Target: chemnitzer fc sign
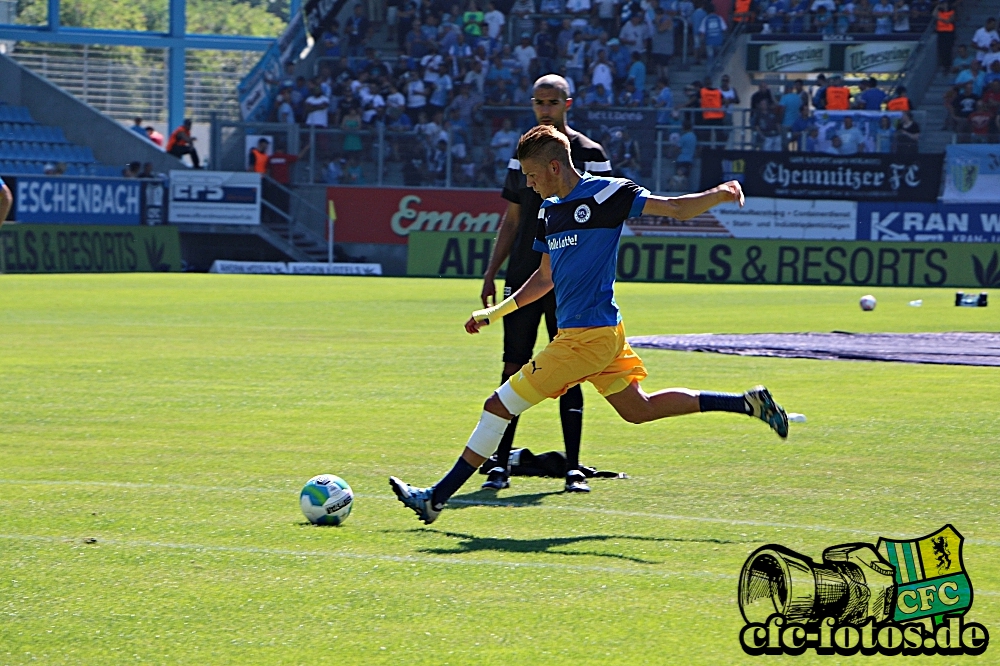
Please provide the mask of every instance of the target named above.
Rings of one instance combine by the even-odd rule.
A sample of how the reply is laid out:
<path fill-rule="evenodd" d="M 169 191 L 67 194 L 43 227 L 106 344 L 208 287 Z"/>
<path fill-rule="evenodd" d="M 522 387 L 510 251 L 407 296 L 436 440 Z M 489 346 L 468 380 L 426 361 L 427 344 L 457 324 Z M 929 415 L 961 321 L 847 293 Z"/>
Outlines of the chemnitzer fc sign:
<path fill-rule="evenodd" d="M 810 199 L 838 199 L 864 201 L 936 201 L 941 181 L 942 155 L 894 155 L 886 154 L 836 155 L 801 153 L 722 151 L 705 151 L 703 156 L 702 182 L 716 183 L 732 179 L 739 180 L 748 196 L 756 196 Z"/>

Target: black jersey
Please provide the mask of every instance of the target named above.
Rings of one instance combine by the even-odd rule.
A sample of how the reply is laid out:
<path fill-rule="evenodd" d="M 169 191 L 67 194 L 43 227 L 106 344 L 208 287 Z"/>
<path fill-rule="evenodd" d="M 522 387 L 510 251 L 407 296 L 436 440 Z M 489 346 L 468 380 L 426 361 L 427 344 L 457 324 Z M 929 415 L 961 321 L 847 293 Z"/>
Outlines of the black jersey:
<path fill-rule="evenodd" d="M 507 174 L 502 193 L 503 199 L 520 205 L 520 223 L 517 235 L 511 248 L 506 275 L 506 286 L 515 291 L 523 285 L 539 266 L 541 261 L 541 253 L 533 249 L 539 221 L 538 215 L 542 202 L 541 197 L 532 189 L 527 186 L 526 179 L 517 160 L 512 158 L 508 165 Z M 611 163 L 602 146 L 585 135 L 567 128 L 571 151 L 571 159 L 577 169 L 595 176 L 610 176 L 612 172 Z"/>

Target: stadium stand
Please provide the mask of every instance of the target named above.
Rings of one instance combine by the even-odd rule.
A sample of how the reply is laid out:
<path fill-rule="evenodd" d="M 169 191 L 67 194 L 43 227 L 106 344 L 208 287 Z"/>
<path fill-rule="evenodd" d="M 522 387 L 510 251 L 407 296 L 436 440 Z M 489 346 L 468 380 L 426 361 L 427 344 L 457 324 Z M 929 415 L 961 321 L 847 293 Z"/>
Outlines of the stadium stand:
<path fill-rule="evenodd" d="M 44 173 L 47 164 L 65 163 L 65 175 L 121 176 L 123 165 L 136 161 L 151 163 L 158 173 L 188 167 L 143 138 L 25 68 L 7 55 L 0 54 L 0 138 L 0 173 Z"/>
<path fill-rule="evenodd" d="M 26 107 L 0 105 L 0 172 L 12 174 L 24 173 L 41 174 L 54 163 L 63 163 L 65 167 L 63 173 L 70 175 L 120 175 L 120 167 L 98 164 L 90 147 L 71 144 L 67 141 L 61 128 L 36 123 Z"/>

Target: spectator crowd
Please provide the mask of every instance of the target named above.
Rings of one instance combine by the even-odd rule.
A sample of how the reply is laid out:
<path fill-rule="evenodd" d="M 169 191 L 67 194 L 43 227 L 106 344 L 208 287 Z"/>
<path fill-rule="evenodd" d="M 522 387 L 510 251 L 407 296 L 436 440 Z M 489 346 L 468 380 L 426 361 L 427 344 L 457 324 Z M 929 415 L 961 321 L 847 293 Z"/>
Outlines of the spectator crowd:
<path fill-rule="evenodd" d="M 339 130 L 317 136 L 317 160 L 328 183 L 364 183 L 363 154 L 369 162 L 397 163 L 407 185 L 499 186 L 520 134 L 534 121 L 529 111 L 532 83 L 541 73 L 558 72 L 568 80 L 575 108 L 637 107 L 658 109 L 655 125 L 666 129 L 679 174 L 688 170 L 699 145 L 723 146 L 732 135 L 733 111 L 742 102 L 725 75 L 716 89 L 710 81 L 692 83 L 676 101 L 669 85 L 670 66 L 684 49 L 694 63 L 714 59 L 733 25 L 741 23 L 765 33 L 919 33 L 931 25 L 941 34 L 954 32 L 955 12 L 950 3 L 923 0 L 737 0 L 732 14 L 721 16 L 710 0 L 450 0 L 370 0 L 355 5 L 345 23 L 331 22 L 318 43 L 321 55 L 313 78 L 298 75 L 292 62 L 278 81 L 271 121 L 318 130 Z M 824 152 L 834 154 L 916 152 L 921 131 L 905 88 L 874 78 L 845 80 L 821 75 L 813 81 L 794 80 L 773 91 L 763 82 L 748 102 L 750 112 L 741 118 L 755 149 Z M 939 59 L 955 79 L 946 101 L 949 127 L 968 141 L 995 141 L 1000 129 L 1000 38 L 992 19 L 954 53 Z M 614 127 L 599 139 L 621 148 L 611 157 L 620 174 L 641 172 L 641 143 Z M 373 43 L 396 46 L 399 55 L 385 58 Z"/>
<path fill-rule="evenodd" d="M 959 142 L 986 143 L 1000 143 L 1000 35 L 997 30 L 997 18 L 989 18 L 984 25 L 977 29 L 970 45 L 960 44 L 948 67 L 949 74 L 954 76 L 951 87 L 946 93 L 943 101 L 949 113 L 943 129 L 955 131 Z"/>
<path fill-rule="evenodd" d="M 294 64 L 287 64 L 284 76 L 274 83 L 278 89 L 270 120 L 319 130 L 340 129 L 335 141 L 318 141 L 316 157 L 326 164 L 326 180 L 352 183 L 361 180 L 360 157 L 372 134 L 384 133 L 384 160 L 402 163 L 404 180 L 411 184 L 443 183 L 449 163 L 453 183 L 497 186 L 522 130 L 530 124 L 531 85 L 539 75 L 556 71 L 569 80 L 575 107 L 672 107 L 667 78 L 671 61 L 687 45 L 689 57 L 696 61 L 714 57 L 723 43 L 729 25 L 708 0 L 647 0 L 623 3 L 619 0 L 518 0 L 501 8 L 492 0 L 469 0 L 463 5 L 444 0 L 377 0 L 354 6 L 347 24 L 331 23 L 319 41 L 321 56 L 315 77 L 297 76 Z M 374 30 L 384 23 L 389 32 L 378 36 L 399 47 L 399 57 L 385 58 L 372 46 Z M 490 113 L 502 107 L 517 107 L 522 113 Z M 490 147 L 483 155 L 472 145 Z"/>

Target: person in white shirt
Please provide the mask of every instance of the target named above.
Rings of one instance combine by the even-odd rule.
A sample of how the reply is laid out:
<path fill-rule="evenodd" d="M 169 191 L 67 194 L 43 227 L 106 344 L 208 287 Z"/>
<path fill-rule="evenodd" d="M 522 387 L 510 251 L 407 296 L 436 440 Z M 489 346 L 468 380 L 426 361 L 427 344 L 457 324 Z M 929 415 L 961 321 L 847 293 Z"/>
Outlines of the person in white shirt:
<path fill-rule="evenodd" d="M 318 85 L 313 87 L 312 94 L 304 101 L 304 105 L 307 116 L 306 121 L 306 126 L 320 127 L 324 128 L 328 127 L 329 121 L 328 116 L 329 98 L 322 94 L 320 87 Z"/>
<path fill-rule="evenodd" d="M 478 60 L 473 60 L 471 64 L 471 68 L 466 72 L 463 83 L 474 87 L 481 96 L 484 92 L 485 72 L 481 62 Z"/>
<path fill-rule="evenodd" d="M 611 90 L 613 82 L 613 75 L 611 67 L 607 60 L 605 51 L 598 51 L 598 59 L 591 65 L 591 86 L 596 89 L 598 85 L 603 85 L 606 90 Z"/>
<path fill-rule="evenodd" d="M 492 138 L 490 143 L 494 156 L 494 161 L 499 165 L 507 165 L 509 161 L 513 158 L 515 149 L 520 138 L 520 134 L 512 128 L 512 123 L 510 118 L 504 118 L 502 128 L 495 133 Z"/>
<path fill-rule="evenodd" d="M 566 0 L 566 11 L 567 13 L 585 17 L 590 14 L 591 6 L 591 0 Z"/>
<path fill-rule="evenodd" d="M 385 99 L 387 107 L 390 109 L 403 109 L 406 105 L 406 97 L 393 85 L 389 85 L 389 93 Z"/>
<path fill-rule="evenodd" d="M 1000 40 L 994 40 L 991 45 L 989 53 L 983 56 L 981 60 L 982 64 L 982 69 L 989 72 L 994 61 L 995 62 L 1000 62 Z"/>
<path fill-rule="evenodd" d="M 992 42 L 1000 40 L 1000 35 L 996 29 L 996 19 L 990 17 L 983 27 L 978 28 L 972 39 L 973 44 L 977 52 L 977 58 L 981 63 L 987 54 L 989 54 Z"/>
<path fill-rule="evenodd" d="M 853 119 L 848 116 L 843 118 L 843 126 L 836 136 L 841 140 L 841 145 L 839 150 L 840 154 L 849 155 L 857 154 L 861 150 L 864 138 L 859 129 L 853 125 Z"/>
<path fill-rule="evenodd" d="M 407 108 L 412 111 L 418 111 L 423 109 L 427 103 L 425 83 L 418 77 L 410 76 L 405 88 L 407 100 Z"/>
<path fill-rule="evenodd" d="M 513 54 L 518 62 L 522 72 L 526 75 L 530 74 L 531 70 L 532 64 L 537 58 L 537 53 L 534 47 L 531 43 L 531 34 L 522 32 L 520 44 L 513 49 Z"/>
<path fill-rule="evenodd" d="M 490 39 L 496 39 L 500 36 L 502 28 L 505 24 L 505 17 L 503 13 L 498 10 L 493 2 L 487 2 L 487 11 L 484 16 L 483 22 L 487 27 L 487 34 Z"/>
<path fill-rule="evenodd" d="M 571 40 L 566 47 L 566 61 L 565 65 L 568 78 L 576 83 L 582 83 L 585 63 L 586 42 L 582 39 L 582 35 L 580 31 L 575 31 Z"/>
<path fill-rule="evenodd" d="M 834 12 L 836 9 L 836 3 L 832 0 L 814 0 L 810 7 L 810 12 L 814 13 L 818 12 L 820 7 L 825 7 L 828 12 Z"/>
<path fill-rule="evenodd" d="M 619 33 L 619 40 L 627 47 L 630 54 L 636 52 L 641 54 L 645 53 L 646 47 L 646 41 L 651 35 L 648 27 L 641 13 L 636 12 L 632 14 L 629 20 L 621 29 Z"/>
<path fill-rule="evenodd" d="M 378 109 L 386 107 L 386 103 L 381 94 L 373 94 L 364 105 L 364 110 L 362 114 L 362 121 L 367 124 L 371 123 L 378 113 Z"/>
<path fill-rule="evenodd" d="M 894 12 L 893 32 L 901 32 L 905 33 L 910 31 L 910 8 L 905 0 L 896 0 Z"/>

